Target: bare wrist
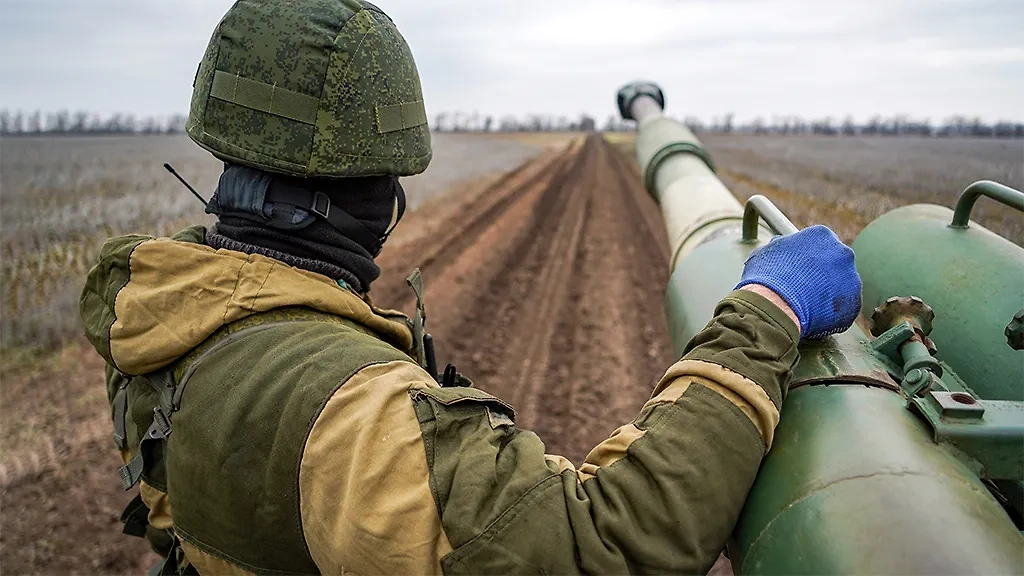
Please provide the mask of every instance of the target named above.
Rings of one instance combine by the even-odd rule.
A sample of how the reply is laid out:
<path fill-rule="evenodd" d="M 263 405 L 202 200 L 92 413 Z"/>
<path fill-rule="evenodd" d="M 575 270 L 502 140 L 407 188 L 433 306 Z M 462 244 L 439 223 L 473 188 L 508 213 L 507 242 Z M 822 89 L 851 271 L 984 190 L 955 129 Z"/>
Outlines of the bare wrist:
<path fill-rule="evenodd" d="M 783 311 L 794 323 L 797 327 L 797 330 L 800 331 L 800 322 L 798 317 L 789 305 L 777 293 L 763 285 L 757 284 L 747 284 L 739 289 L 750 291 L 759 295 L 767 299 Z"/>

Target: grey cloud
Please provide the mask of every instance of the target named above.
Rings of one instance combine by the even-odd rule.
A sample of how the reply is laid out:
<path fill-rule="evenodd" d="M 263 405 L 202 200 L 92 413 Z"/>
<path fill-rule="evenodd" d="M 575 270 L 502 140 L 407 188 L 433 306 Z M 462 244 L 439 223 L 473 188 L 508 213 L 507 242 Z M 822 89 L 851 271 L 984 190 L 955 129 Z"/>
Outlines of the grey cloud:
<path fill-rule="evenodd" d="M 1024 42 L 1018 33 L 1024 18 L 1024 3 L 1004 0 L 762 0 L 674 0 L 453 1 L 383 0 L 377 3 L 391 15 L 412 46 L 419 65 L 429 111 L 459 110 L 489 114 L 543 112 L 570 115 L 586 111 L 601 118 L 613 113 L 613 91 L 623 82 L 643 76 L 664 84 L 673 113 L 709 117 L 732 111 L 742 118 L 780 114 L 859 116 L 902 112 L 939 119 L 953 113 L 979 114 L 987 119 L 1024 117 Z M 5 0 L 0 21 L 0 107 L 29 108 L 81 107 L 104 112 L 168 113 L 186 110 L 192 76 L 211 29 L 230 2 L 223 0 Z"/>

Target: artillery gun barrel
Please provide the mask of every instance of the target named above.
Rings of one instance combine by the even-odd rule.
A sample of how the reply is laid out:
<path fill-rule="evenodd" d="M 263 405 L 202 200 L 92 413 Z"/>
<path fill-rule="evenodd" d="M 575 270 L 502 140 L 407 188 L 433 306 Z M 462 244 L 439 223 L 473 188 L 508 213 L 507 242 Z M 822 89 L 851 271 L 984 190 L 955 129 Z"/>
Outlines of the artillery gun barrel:
<path fill-rule="evenodd" d="M 713 235 L 723 227 L 735 226 L 741 222 L 744 208 L 715 175 L 710 157 L 700 142 L 687 127 L 662 114 L 663 98 L 659 90 L 642 92 L 628 98 L 628 108 L 623 116 L 637 120 L 639 129 L 636 144 L 636 154 L 647 188 L 659 202 L 667 228 L 671 249 L 671 269 L 704 239 Z"/>
<path fill-rule="evenodd" d="M 771 451 L 766 455 L 729 544 L 730 557 L 738 573 L 798 574 L 901 573 L 981 574 L 1024 573 L 1024 536 L 979 477 L 1020 482 L 1024 436 L 1021 405 L 993 404 L 978 399 L 949 369 L 944 376 L 938 362 L 921 358 L 924 345 L 905 345 L 910 323 L 897 323 L 874 341 L 856 324 L 844 333 L 803 343 Z M 766 197 L 754 196 L 743 207 L 716 176 L 711 158 L 690 130 L 662 114 L 665 98 L 660 88 L 648 82 L 625 85 L 617 95 L 622 118 L 637 121 L 636 155 L 646 187 L 660 205 L 671 245 L 671 275 L 666 291 L 666 317 L 677 354 L 711 317 L 715 306 L 739 281 L 746 257 L 772 235 L 796 232 L 796 228 Z M 912 360 L 934 366 L 934 388 L 913 388 L 925 374 L 908 370 Z M 972 405 L 972 426 L 955 421 L 968 412 L 954 406 L 935 408 L 930 402 L 957 398 Z M 919 302 L 906 298 L 894 302 L 892 310 L 912 316 Z"/>

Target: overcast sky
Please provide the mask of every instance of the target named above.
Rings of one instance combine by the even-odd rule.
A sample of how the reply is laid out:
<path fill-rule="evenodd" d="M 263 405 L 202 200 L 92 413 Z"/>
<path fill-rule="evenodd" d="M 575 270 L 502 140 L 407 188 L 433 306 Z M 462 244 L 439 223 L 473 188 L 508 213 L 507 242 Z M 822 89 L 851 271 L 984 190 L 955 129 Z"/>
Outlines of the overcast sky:
<path fill-rule="evenodd" d="M 1024 121 L 1024 0 L 609 0 L 381 0 L 376 3 L 392 17 L 412 47 L 419 66 L 429 113 L 458 110 L 488 114 L 540 112 L 570 115 L 587 112 L 603 120 L 614 111 L 614 92 L 619 85 L 634 78 L 652 79 L 664 86 L 670 113 L 710 118 L 732 111 L 740 120 L 794 114 L 809 118 L 905 113 L 938 121 L 954 113 L 978 115 L 989 121 L 1002 118 Z M 192 79 L 210 33 L 231 0 L 0 0 L 0 109 L 85 109 L 100 113 L 168 114 L 187 111 Z"/>

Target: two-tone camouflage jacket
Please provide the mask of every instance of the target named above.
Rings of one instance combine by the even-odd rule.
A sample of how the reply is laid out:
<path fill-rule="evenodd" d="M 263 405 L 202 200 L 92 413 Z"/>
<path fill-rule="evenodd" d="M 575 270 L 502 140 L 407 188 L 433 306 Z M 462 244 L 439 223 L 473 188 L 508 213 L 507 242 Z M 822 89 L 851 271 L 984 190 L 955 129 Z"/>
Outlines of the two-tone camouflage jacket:
<path fill-rule="evenodd" d="M 82 295 L 82 310 L 88 337 L 113 370 L 112 388 L 153 371 L 170 370 L 176 383 L 173 431 L 167 439 L 165 481 L 142 475 L 142 493 L 154 526 L 174 529 L 191 563 L 203 573 L 547 573 L 706 572 L 723 548 L 773 435 L 792 366 L 796 360 L 797 327 L 776 307 L 759 295 L 737 291 L 719 303 L 715 318 L 690 342 L 682 359 L 670 367 L 637 416 L 592 450 L 581 467 L 546 451 L 536 434 L 515 427 L 513 408 L 477 387 L 441 387 L 408 355 L 413 339 L 405 321 L 378 310 L 330 279 L 264 257 L 205 247 L 201 228 L 192 228 L 168 240 L 132 235 L 108 241 Z M 132 447 L 153 414 L 128 414 Z"/>

